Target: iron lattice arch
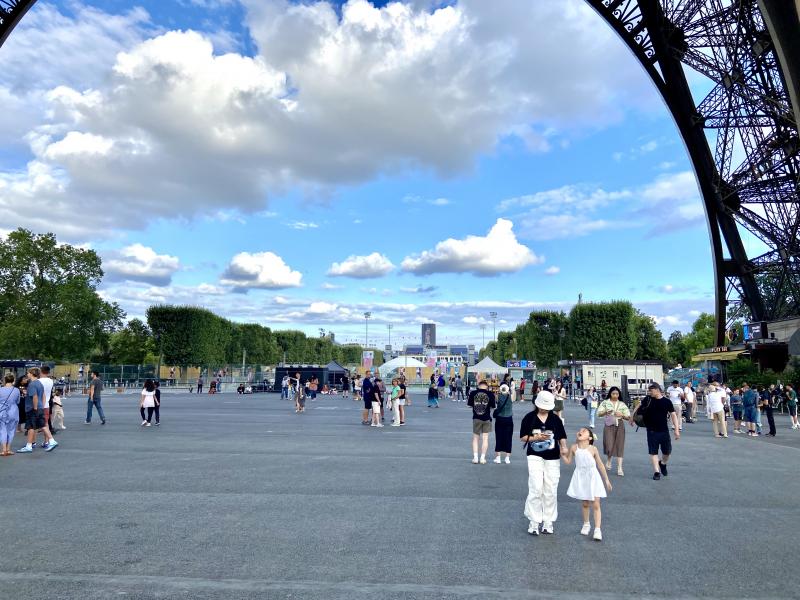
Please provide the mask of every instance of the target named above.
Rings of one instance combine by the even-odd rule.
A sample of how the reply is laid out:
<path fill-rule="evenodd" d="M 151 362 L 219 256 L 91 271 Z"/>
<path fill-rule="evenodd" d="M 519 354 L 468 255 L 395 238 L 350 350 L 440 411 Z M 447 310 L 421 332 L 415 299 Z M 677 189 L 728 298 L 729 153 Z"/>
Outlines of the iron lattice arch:
<path fill-rule="evenodd" d="M 626 43 L 659 90 L 680 131 L 696 174 L 708 221 L 715 272 L 717 341 L 721 346 L 730 319 L 771 320 L 800 314 L 800 142 L 798 138 L 800 71 L 800 26 L 797 5 L 789 0 L 586 0 Z M 0 45 L 4 41 L 35 0 L 0 0 Z M 695 100 L 686 79 L 687 67 L 707 78 L 713 87 L 705 97 Z M 741 232 L 753 237 L 762 251 L 748 257 Z"/>

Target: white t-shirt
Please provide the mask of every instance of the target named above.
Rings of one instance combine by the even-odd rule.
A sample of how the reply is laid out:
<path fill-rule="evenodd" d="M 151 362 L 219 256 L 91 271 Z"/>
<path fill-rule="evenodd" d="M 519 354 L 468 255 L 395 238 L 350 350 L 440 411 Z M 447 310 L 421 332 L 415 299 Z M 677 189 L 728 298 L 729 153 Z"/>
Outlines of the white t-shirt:
<path fill-rule="evenodd" d="M 695 393 L 693 389 L 693 388 L 687 386 L 684 390 L 684 392 L 685 398 L 687 403 L 692 404 L 694 403 L 695 397 Z"/>
<path fill-rule="evenodd" d="M 714 390 L 716 391 L 711 392 L 706 395 L 706 401 L 707 411 L 711 414 L 717 413 L 724 410 L 723 400 L 725 395 L 723 391 L 719 390 Z"/>
<path fill-rule="evenodd" d="M 155 407 L 155 391 L 146 391 L 144 388 L 142 391 L 143 402 L 142 406 L 146 408 L 149 407 Z"/>
<path fill-rule="evenodd" d="M 681 396 L 683 392 L 679 387 L 671 386 L 667 389 L 667 393 L 671 402 L 675 405 L 681 403 Z"/>
<path fill-rule="evenodd" d="M 39 382 L 44 386 L 43 403 L 43 407 L 49 407 L 49 403 L 53 388 L 54 382 L 51 378 L 47 377 L 40 377 Z"/>

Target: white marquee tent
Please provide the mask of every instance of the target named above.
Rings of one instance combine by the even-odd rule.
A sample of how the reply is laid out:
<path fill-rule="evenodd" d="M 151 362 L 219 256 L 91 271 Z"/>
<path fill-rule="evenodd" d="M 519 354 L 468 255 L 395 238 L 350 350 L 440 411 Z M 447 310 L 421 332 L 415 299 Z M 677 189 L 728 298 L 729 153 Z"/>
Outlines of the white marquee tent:
<path fill-rule="evenodd" d="M 487 356 L 477 364 L 468 368 L 468 373 L 500 374 L 504 374 L 508 373 L 508 369 L 497 364 Z"/>
<path fill-rule="evenodd" d="M 378 368 L 378 370 L 381 376 L 401 368 L 423 368 L 427 366 L 426 364 L 412 357 L 404 356 L 400 356 L 385 363 Z"/>

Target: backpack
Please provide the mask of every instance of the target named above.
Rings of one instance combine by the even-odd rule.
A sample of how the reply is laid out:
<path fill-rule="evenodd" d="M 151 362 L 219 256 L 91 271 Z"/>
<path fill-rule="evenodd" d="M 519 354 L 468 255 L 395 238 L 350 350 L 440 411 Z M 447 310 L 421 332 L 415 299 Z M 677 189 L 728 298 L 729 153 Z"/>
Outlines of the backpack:
<path fill-rule="evenodd" d="M 633 418 L 635 424 L 640 428 L 645 427 L 645 415 L 650 406 L 652 398 L 646 397 L 640 405 Z M 645 406 L 645 400 L 647 401 Z"/>

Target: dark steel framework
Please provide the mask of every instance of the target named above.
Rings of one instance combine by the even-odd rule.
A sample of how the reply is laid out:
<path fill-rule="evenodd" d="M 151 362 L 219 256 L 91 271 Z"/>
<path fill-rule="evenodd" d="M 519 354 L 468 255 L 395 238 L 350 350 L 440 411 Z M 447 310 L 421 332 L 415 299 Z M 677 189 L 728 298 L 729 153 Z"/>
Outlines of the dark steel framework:
<path fill-rule="evenodd" d="M 623 39 L 655 84 L 675 120 L 695 170 L 707 217 L 714 263 L 718 346 L 723 344 L 728 324 L 734 319 L 771 320 L 800 314 L 800 142 L 798 138 L 798 76 L 795 71 L 800 63 L 800 29 L 797 4 L 789 0 L 586 0 Z M 0 0 L 0 41 L 1 45 L 35 0 Z M 698 102 L 694 99 L 687 78 L 687 67 L 707 78 L 711 91 Z M 743 229 L 760 251 L 749 258 L 741 233 Z"/>

